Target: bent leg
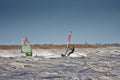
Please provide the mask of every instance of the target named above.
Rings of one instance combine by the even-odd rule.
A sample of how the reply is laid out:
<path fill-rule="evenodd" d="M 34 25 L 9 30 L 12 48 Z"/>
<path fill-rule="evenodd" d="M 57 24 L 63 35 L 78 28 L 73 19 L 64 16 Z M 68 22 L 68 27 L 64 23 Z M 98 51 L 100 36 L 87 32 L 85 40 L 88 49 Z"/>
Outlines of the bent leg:
<path fill-rule="evenodd" d="M 69 56 L 74 52 L 69 52 L 67 56 Z"/>

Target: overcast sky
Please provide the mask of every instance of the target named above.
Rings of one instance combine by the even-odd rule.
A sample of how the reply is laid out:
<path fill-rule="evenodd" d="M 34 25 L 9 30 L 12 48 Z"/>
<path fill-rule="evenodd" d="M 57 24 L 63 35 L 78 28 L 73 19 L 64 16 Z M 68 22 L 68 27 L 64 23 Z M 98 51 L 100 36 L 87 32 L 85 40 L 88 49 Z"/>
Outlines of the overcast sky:
<path fill-rule="evenodd" d="M 84 42 L 93 43 L 120 43 L 120 0 L 0 0 L 0 44 L 21 44 L 21 38 L 24 36 L 28 37 L 29 41 L 33 44 L 66 44 L 67 42 L 67 36 L 69 31 L 72 31 L 72 34 L 71 43 L 86 43 Z"/>

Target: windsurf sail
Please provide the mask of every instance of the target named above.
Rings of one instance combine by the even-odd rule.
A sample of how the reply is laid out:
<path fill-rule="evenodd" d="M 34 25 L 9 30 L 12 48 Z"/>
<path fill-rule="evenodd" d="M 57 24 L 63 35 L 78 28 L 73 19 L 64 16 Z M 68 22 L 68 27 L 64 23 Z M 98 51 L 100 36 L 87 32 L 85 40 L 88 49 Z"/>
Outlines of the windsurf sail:
<path fill-rule="evenodd" d="M 32 48 L 29 41 L 27 37 L 23 37 L 22 40 L 22 44 L 21 53 L 27 54 L 25 55 L 27 56 L 32 56 Z"/>
<path fill-rule="evenodd" d="M 70 43 L 72 32 L 69 32 L 68 37 L 68 39 L 67 46 L 71 45 L 70 44 Z"/>
<path fill-rule="evenodd" d="M 72 33 L 73 32 L 69 32 L 68 35 L 67 47 L 66 50 L 65 55 L 65 57 L 68 52 L 71 39 Z"/>

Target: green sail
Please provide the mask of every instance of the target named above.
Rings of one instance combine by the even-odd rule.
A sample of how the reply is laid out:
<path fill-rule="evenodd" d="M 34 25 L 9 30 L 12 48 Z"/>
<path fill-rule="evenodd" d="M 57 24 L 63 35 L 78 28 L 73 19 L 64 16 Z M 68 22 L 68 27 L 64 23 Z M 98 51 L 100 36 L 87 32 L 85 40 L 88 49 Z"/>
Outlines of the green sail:
<path fill-rule="evenodd" d="M 27 55 L 25 56 L 32 56 L 32 50 L 31 45 L 27 44 L 23 44 L 22 47 L 21 52 L 25 54 Z"/>
<path fill-rule="evenodd" d="M 22 53 L 26 54 L 26 56 L 32 56 L 32 48 L 27 38 L 26 37 L 22 39 L 22 43 L 21 52 Z"/>

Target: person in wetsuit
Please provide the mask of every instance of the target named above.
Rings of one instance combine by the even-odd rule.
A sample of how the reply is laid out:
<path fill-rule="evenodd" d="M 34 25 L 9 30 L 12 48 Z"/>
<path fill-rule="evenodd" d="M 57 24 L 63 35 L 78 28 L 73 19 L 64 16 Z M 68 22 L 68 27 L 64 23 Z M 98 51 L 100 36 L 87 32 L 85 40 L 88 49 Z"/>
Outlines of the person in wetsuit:
<path fill-rule="evenodd" d="M 71 47 L 69 47 L 70 52 L 65 56 L 70 56 L 73 52 L 74 54 L 75 49 L 74 45 L 71 49 Z"/>

